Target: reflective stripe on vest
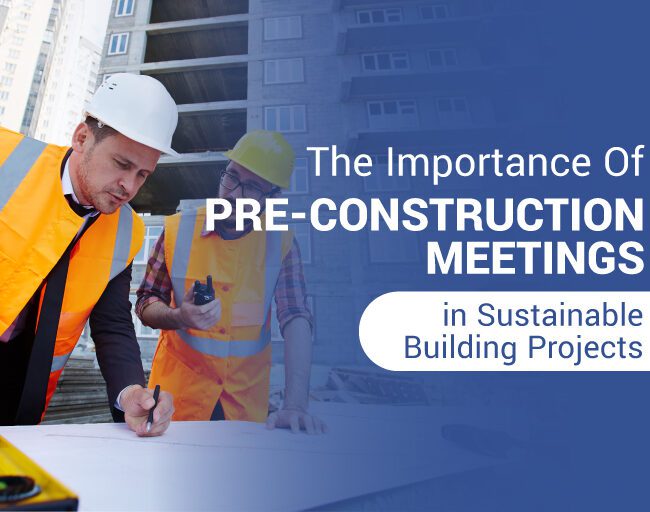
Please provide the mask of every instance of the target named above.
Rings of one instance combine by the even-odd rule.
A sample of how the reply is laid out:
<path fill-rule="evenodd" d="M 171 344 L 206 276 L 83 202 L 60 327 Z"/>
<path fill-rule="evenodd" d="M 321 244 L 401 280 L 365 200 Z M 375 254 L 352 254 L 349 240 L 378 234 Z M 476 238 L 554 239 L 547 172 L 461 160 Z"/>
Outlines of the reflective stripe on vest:
<path fill-rule="evenodd" d="M 224 358 L 231 356 L 238 357 L 252 356 L 261 352 L 270 343 L 271 337 L 270 329 L 265 329 L 263 324 L 260 330 L 260 337 L 256 340 L 234 340 L 228 341 L 194 336 L 184 329 L 180 329 L 176 331 L 183 341 L 195 350 L 204 354 Z M 185 279 L 188 269 L 197 214 L 196 209 L 181 212 L 171 271 L 172 281 L 173 291 L 176 304 L 181 304 L 185 293 Z M 266 231 L 266 238 L 264 300 L 264 311 L 267 316 L 270 307 L 281 265 L 282 236 L 281 232 Z"/>
<path fill-rule="evenodd" d="M 131 242 L 133 223 L 133 219 L 131 210 L 129 206 L 123 205 L 120 209 L 119 214 L 118 227 L 112 260 L 109 281 L 126 268 L 128 262 Z M 54 356 L 51 368 L 51 373 L 61 370 L 65 365 L 72 352 L 65 354 Z"/>
<path fill-rule="evenodd" d="M 34 164 L 48 145 L 46 143 L 25 137 L 19 143 L 8 157 L 0 168 L 0 174 L 2 181 L 2 187 L 0 187 L 0 210 L 2 210 Z"/>
<path fill-rule="evenodd" d="M 121 272 L 127 267 L 131 244 L 131 236 L 133 225 L 133 219 L 130 207 L 124 204 L 120 209 L 120 214 L 118 222 L 118 227 L 109 279 L 109 281 Z"/>

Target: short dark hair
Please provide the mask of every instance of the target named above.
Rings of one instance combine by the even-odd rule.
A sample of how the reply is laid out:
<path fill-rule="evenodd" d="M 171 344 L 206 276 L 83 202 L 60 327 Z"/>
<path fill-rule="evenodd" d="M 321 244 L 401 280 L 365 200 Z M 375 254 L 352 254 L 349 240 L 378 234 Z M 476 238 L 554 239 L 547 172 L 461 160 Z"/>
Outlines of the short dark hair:
<path fill-rule="evenodd" d="M 116 130 L 109 126 L 103 124 L 100 126 L 99 121 L 91 116 L 87 116 L 84 122 L 88 125 L 90 129 L 93 134 L 96 143 L 100 143 L 103 140 L 118 133 Z"/>

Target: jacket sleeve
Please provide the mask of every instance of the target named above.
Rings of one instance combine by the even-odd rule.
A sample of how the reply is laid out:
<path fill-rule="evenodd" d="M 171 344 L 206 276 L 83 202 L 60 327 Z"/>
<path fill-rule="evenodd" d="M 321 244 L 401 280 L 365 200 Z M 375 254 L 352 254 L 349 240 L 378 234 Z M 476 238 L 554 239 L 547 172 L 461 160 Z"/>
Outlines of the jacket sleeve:
<path fill-rule="evenodd" d="M 138 384 L 145 386 L 145 378 L 141 360 L 141 356 L 131 314 L 131 304 L 129 300 L 129 296 L 132 268 L 130 264 L 126 269 L 111 280 L 90 315 L 91 336 L 95 344 L 97 357 L 102 374 L 106 382 L 109 402 L 114 421 L 119 422 L 124 422 L 124 414 L 114 407 L 117 397 L 122 390 L 129 385 Z"/>

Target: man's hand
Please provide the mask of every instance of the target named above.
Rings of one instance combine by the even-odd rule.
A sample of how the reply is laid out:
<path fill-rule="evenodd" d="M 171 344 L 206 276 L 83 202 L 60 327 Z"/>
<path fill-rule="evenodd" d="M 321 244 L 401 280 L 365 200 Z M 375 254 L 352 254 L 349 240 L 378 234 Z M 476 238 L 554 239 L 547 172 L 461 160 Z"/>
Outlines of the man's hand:
<path fill-rule="evenodd" d="M 154 410 L 153 421 L 150 432 L 146 432 L 146 426 L 149 410 L 154 406 L 153 391 L 138 385 L 128 387 L 124 390 L 120 399 L 120 406 L 124 412 L 126 424 L 139 436 L 143 437 L 154 436 L 158 436 L 165 432 L 169 426 L 174 411 L 173 398 L 171 394 L 164 391 L 160 392 L 157 406 Z"/>
<path fill-rule="evenodd" d="M 289 408 L 283 408 L 269 415 L 266 424 L 267 429 L 282 428 L 291 428 L 292 432 L 298 434 L 302 428 L 309 434 L 323 434 L 329 432 L 326 423 L 315 416 L 311 415 L 301 408 Z"/>
<path fill-rule="evenodd" d="M 182 304 L 174 310 L 179 324 L 184 328 L 191 328 L 199 330 L 207 330 L 217 323 L 221 317 L 221 300 L 217 298 L 207 304 L 199 305 L 194 305 L 194 296 L 193 287 L 190 287 L 183 299 Z"/>

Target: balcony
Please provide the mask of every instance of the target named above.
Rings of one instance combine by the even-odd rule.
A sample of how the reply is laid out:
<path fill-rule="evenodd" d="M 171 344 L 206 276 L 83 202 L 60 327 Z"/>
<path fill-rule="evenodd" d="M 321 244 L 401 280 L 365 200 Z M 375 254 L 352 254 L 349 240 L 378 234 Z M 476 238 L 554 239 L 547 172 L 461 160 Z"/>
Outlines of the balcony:
<path fill-rule="evenodd" d="M 359 25 L 351 27 L 340 35 L 338 46 L 339 53 L 354 53 L 385 49 L 423 48 L 444 45 L 472 44 L 481 47 L 488 45 L 539 44 L 540 37 L 538 16 L 534 13 L 506 13 L 508 14 L 474 16 L 452 17 L 440 20 L 380 25 Z"/>
<path fill-rule="evenodd" d="M 169 215 L 174 213 L 181 199 L 202 199 L 208 197 L 214 197 L 218 190 L 218 182 L 221 171 L 225 168 L 227 162 L 223 157 L 209 162 L 203 163 L 191 162 L 187 164 L 180 163 L 169 166 L 159 166 L 151 176 L 131 203 L 134 209 L 139 213 L 148 212 L 155 215 Z"/>
<path fill-rule="evenodd" d="M 155 0 L 152 2 L 151 17 L 151 23 L 160 23 L 183 20 L 213 17 L 247 13 L 249 8 L 248 4 L 248 0 L 215 0 L 189 1 L 167 0 Z"/>
<path fill-rule="evenodd" d="M 443 22 L 385 25 L 371 25 L 351 28 L 344 33 L 339 48 L 342 53 L 353 53 L 385 49 L 396 49 L 420 47 L 427 47 L 435 45 L 461 43 L 477 40 L 481 37 L 483 25 L 482 20 L 478 17 L 449 19 Z"/>
<path fill-rule="evenodd" d="M 442 71 L 433 71 L 421 73 L 381 74 L 357 76 L 344 83 L 342 97 L 343 101 L 366 99 L 402 97 L 406 95 L 413 96 L 430 96 L 434 94 L 464 94 L 476 92 L 484 94 L 490 94 L 507 89 L 519 89 L 535 87 L 544 81 L 545 77 L 544 67 L 536 66 L 523 66 L 519 66 L 456 68 L 448 68 Z"/>
<path fill-rule="evenodd" d="M 232 148 L 238 140 L 246 131 L 246 109 L 238 110 L 206 111 L 180 115 L 177 129 L 172 142 L 172 147 L 180 153 L 215 152 L 220 152 Z"/>
<path fill-rule="evenodd" d="M 207 67 L 196 69 L 188 69 L 168 72 L 162 68 L 159 72 L 153 71 L 145 73 L 161 81 L 170 93 L 177 104 L 201 103 L 238 100 L 246 100 L 248 79 L 247 74 L 247 64 L 243 62 L 217 68 Z M 190 60 L 185 63 L 190 65 Z"/>
<path fill-rule="evenodd" d="M 538 125 L 529 125 L 525 123 L 504 123 L 481 126 L 473 125 L 450 128 L 445 127 L 406 131 L 362 132 L 352 139 L 347 149 L 349 154 L 384 154 L 389 146 L 397 148 L 401 151 L 420 152 L 425 154 L 447 152 L 458 150 L 467 151 L 481 149 L 492 150 L 496 147 L 527 147 L 534 148 L 538 134 L 545 128 Z"/>
<path fill-rule="evenodd" d="M 238 55 L 246 54 L 248 50 L 248 26 L 244 23 L 231 23 L 227 24 L 220 23 L 216 24 L 200 24 L 190 29 L 149 30 L 144 62 L 148 63 L 155 62 Z"/>

